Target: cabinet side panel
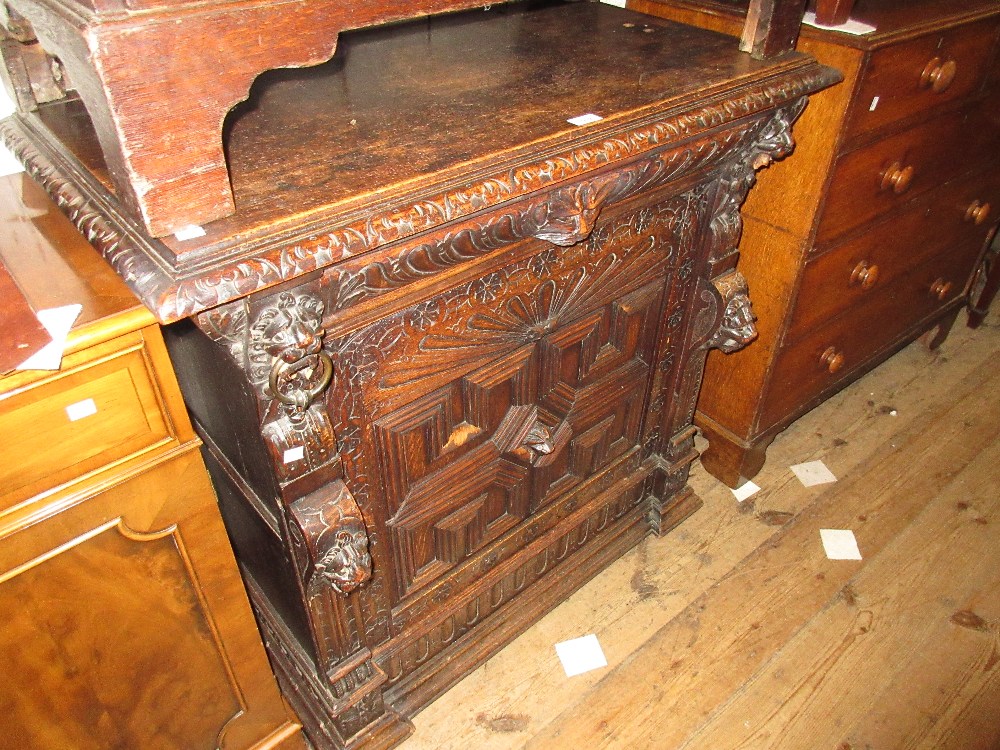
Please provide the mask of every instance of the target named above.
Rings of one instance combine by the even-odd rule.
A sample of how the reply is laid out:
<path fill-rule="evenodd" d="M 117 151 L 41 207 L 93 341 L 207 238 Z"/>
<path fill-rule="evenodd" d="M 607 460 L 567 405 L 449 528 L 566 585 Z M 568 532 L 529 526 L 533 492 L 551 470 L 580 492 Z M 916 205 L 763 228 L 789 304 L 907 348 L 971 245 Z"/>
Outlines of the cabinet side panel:
<path fill-rule="evenodd" d="M 243 372 L 220 345 L 214 343 L 186 319 L 165 328 L 165 338 L 188 409 L 196 421 L 208 434 L 214 444 L 245 480 L 260 499 L 275 511 L 278 487 L 270 470 L 270 459 L 260 437 L 260 426 L 257 420 L 257 403 Z"/>

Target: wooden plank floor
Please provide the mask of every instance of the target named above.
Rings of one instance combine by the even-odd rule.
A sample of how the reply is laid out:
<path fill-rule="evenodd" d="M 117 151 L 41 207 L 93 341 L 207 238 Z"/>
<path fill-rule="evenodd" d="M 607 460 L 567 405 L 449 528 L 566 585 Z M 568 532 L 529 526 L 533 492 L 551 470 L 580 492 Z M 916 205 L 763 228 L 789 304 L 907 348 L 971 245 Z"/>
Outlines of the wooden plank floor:
<path fill-rule="evenodd" d="M 764 490 L 743 504 L 697 465 L 691 481 L 706 506 L 666 538 L 646 540 L 422 713 L 404 750 L 490 748 L 614 748 L 895 750 L 901 748 L 1000 750 L 1000 316 L 995 312 L 977 332 L 965 329 L 963 316 L 941 349 L 931 354 L 918 342 L 796 423 L 776 439 L 757 482 Z M 592 633 L 599 636 L 609 667 L 567 679 L 553 650 L 554 643 Z M 820 528 L 853 529 L 864 560 L 828 561 L 820 543 Z M 786 467 L 821 458 L 839 479 L 837 483 L 805 489 Z"/>

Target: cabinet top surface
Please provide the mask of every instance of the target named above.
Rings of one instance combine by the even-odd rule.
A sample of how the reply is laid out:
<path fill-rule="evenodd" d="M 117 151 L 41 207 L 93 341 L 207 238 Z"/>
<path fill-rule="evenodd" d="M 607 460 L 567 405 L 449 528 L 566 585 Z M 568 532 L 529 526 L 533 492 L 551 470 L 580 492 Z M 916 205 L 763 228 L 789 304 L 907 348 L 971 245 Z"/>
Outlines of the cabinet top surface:
<path fill-rule="evenodd" d="M 248 100 L 229 115 L 223 131 L 238 213 L 204 227 L 207 236 L 192 240 L 140 241 L 174 280 L 243 260 L 297 237 L 309 238 L 387 213 L 425 203 L 439 215 L 413 231 L 455 218 L 454 200 L 478 191 L 484 197 L 477 210 L 525 194 L 528 184 L 554 183 L 775 106 L 835 81 L 833 73 L 796 54 L 759 62 L 738 51 L 732 38 L 598 3 L 527 2 L 342 34 L 334 60 L 314 68 L 265 72 L 253 86 Z M 85 112 L 78 101 L 43 106 L 39 119 L 108 190 L 109 180 Z M 638 142 L 633 133 L 668 120 L 678 122 L 669 135 Z M 589 113 L 604 119 L 578 128 L 566 120 Z M 164 319 L 181 316 L 150 305 Z M 530 167 L 536 177 L 521 180 L 521 171 Z"/>
<path fill-rule="evenodd" d="M 82 309 L 73 326 L 66 351 L 73 351 L 120 332 L 123 327 L 134 329 L 154 322 L 152 315 L 140 303 L 126 285 L 51 201 L 42 189 L 24 174 L 0 177 L 0 261 L 7 269 L 35 311 L 80 303 Z"/>

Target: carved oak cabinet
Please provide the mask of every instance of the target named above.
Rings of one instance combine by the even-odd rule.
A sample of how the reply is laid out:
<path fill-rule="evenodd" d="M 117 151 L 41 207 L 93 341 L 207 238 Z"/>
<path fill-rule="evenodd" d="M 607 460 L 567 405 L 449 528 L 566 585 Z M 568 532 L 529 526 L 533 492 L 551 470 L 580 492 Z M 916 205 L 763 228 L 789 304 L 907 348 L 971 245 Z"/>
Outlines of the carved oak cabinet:
<path fill-rule="evenodd" d="M 151 240 L 122 205 L 81 102 L 69 98 L 22 113 L 2 125 L 3 138 L 163 322 L 188 406 L 203 438 L 223 511 L 278 678 L 314 744 L 326 747 L 387 747 L 409 734 L 409 718 L 649 532 L 664 533 L 699 506 L 685 481 L 694 453 L 692 416 L 708 348 L 736 349 L 754 337 L 745 284 L 734 271 L 742 202 L 758 168 L 791 150 L 790 128 L 810 92 L 836 81 L 836 73 L 799 54 L 754 61 L 725 37 L 597 3 L 523 3 L 342 35 L 337 57 L 316 69 L 267 72 L 225 126 L 236 214 L 205 226 L 204 238 Z M 590 124 L 572 125 L 566 119 L 587 114 Z"/>

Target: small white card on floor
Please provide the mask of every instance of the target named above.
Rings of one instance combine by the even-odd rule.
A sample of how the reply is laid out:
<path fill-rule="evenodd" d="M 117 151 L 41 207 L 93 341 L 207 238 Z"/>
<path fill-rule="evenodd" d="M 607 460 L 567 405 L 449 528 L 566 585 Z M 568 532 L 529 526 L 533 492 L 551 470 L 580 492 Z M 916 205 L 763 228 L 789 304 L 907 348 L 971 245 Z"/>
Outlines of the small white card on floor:
<path fill-rule="evenodd" d="M 568 678 L 592 670 L 607 666 L 607 660 L 595 634 L 589 635 L 555 644 L 556 651 Z"/>
<path fill-rule="evenodd" d="M 791 466 L 790 469 L 799 479 L 802 484 L 807 487 L 828 483 L 836 482 L 837 478 L 822 461 L 817 460 Z"/>
<path fill-rule="evenodd" d="M 820 533 L 824 549 L 828 558 L 832 560 L 861 560 L 862 558 L 855 535 L 851 530 L 821 529 Z"/>
<path fill-rule="evenodd" d="M 761 488 L 751 481 L 747 481 L 739 487 L 731 490 L 737 501 L 742 502 L 758 492 Z"/>

